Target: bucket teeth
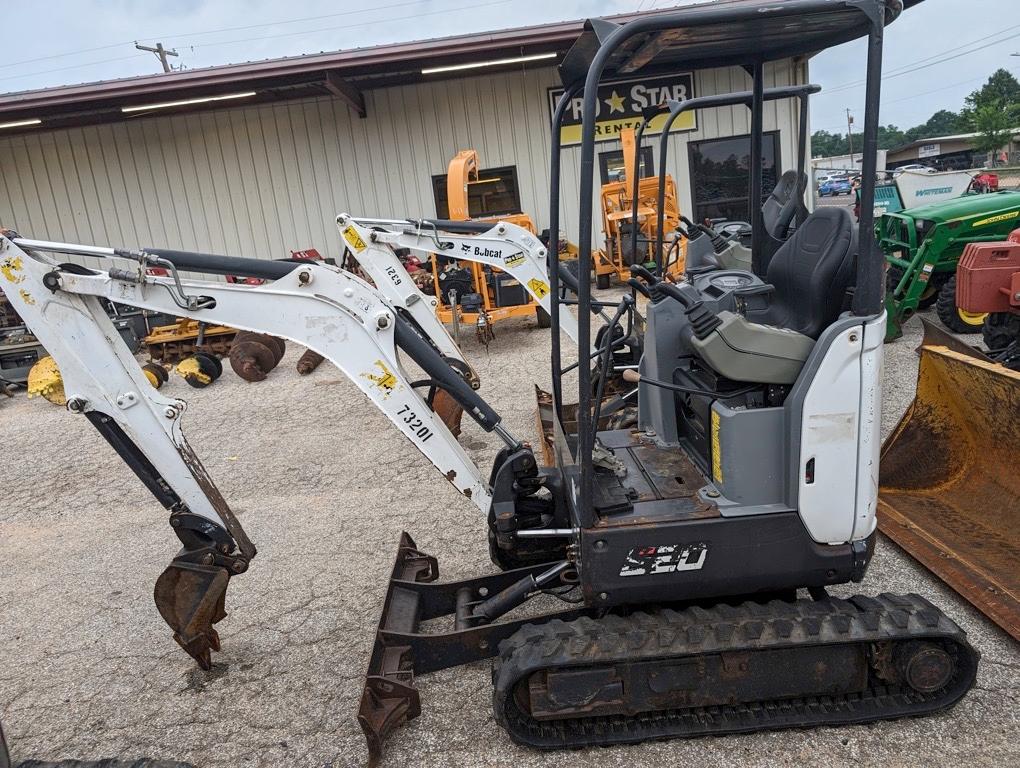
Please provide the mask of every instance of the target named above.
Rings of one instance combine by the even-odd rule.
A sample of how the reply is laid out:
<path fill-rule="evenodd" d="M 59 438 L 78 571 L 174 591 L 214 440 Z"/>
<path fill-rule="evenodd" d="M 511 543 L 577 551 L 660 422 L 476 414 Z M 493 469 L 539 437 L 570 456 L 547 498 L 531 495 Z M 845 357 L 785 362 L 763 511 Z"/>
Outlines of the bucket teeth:
<path fill-rule="evenodd" d="M 220 639 L 213 625 L 225 618 L 225 596 L 230 576 L 228 570 L 222 567 L 174 561 L 163 573 L 157 581 L 154 593 L 155 602 L 161 615 L 174 632 L 174 640 L 192 657 L 204 671 L 212 667 L 211 653 L 221 649 Z"/>

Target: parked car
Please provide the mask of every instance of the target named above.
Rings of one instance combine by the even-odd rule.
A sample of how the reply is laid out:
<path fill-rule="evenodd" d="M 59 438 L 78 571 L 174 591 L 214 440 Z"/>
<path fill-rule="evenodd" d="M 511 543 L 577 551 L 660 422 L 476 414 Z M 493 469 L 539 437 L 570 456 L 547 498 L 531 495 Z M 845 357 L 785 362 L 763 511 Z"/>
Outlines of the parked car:
<path fill-rule="evenodd" d="M 845 194 L 851 194 L 853 190 L 851 182 L 846 178 L 835 178 L 822 183 L 819 187 L 818 193 L 821 198 L 828 195 L 835 196 Z"/>
<path fill-rule="evenodd" d="M 937 173 L 936 169 L 922 164 L 914 163 L 916 164 L 909 164 L 893 169 L 894 175 L 897 175 L 903 171 L 907 171 L 907 170 L 924 173 Z"/>

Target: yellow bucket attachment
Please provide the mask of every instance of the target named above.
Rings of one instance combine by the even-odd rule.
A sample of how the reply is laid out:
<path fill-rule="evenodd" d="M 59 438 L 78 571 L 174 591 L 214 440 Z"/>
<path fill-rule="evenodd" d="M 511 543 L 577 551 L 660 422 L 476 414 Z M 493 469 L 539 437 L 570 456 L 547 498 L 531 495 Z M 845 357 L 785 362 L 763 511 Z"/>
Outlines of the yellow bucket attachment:
<path fill-rule="evenodd" d="M 1020 374 L 993 362 L 926 322 L 915 400 L 882 448 L 878 514 L 880 529 L 1015 638 L 1020 640 Z"/>
<path fill-rule="evenodd" d="M 52 403 L 63 406 L 67 403 L 61 374 L 54 359 L 48 355 L 39 359 L 32 367 L 29 372 L 27 382 L 27 393 L 29 398 L 40 396 Z"/>

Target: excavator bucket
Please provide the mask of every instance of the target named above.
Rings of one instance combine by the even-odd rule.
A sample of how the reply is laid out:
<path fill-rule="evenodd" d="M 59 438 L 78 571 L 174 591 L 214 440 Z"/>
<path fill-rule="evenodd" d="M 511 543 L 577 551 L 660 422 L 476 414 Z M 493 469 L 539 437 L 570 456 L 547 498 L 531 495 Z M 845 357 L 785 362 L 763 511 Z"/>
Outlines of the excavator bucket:
<path fill-rule="evenodd" d="M 159 612 L 174 632 L 174 638 L 183 649 L 194 658 L 203 670 L 211 669 L 211 652 L 220 650 L 219 636 L 213 626 L 226 617 L 225 606 L 225 595 L 229 580 L 229 572 L 223 567 L 175 561 L 163 573 L 156 582 L 154 597 Z"/>
<path fill-rule="evenodd" d="M 882 531 L 1015 638 L 1020 640 L 1020 492 L 1017 458 L 1020 454 L 1020 374 L 992 361 L 926 322 L 915 400 L 882 448 L 878 514 L 879 527 Z"/>

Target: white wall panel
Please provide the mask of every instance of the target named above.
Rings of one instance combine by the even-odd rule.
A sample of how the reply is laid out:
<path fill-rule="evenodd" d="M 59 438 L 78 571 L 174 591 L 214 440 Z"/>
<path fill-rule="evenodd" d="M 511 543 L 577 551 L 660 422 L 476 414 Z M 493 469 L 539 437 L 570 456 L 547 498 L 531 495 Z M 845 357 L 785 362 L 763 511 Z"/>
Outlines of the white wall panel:
<path fill-rule="evenodd" d="M 542 229 L 547 222 L 550 138 L 547 88 L 558 84 L 555 69 L 548 68 L 381 89 L 365 93 L 368 118 L 361 119 L 339 100 L 328 97 L 187 114 L 137 118 L 114 124 L 0 137 L 0 223 L 36 238 L 130 247 L 155 246 L 268 258 L 286 257 L 291 249 L 314 247 L 324 254 L 338 255 L 340 241 L 332 219 L 340 212 L 383 217 L 435 216 L 431 176 L 442 173 L 458 149 L 476 148 L 484 167 L 516 165 L 522 206 Z M 684 213 L 692 211 L 688 176 L 688 142 L 750 132 L 749 110 L 741 106 L 699 112 L 697 132 L 673 134 L 668 169 L 677 181 Z M 795 164 L 797 104 L 790 100 L 767 105 L 764 129 L 779 130 L 783 169 Z M 571 146 L 563 154 L 561 224 L 572 240 L 577 238 L 579 148 Z M 750 77 L 737 67 L 695 73 L 697 95 L 750 89 Z M 767 67 L 767 86 L 794 82 L 793 62 L 780 62 Z M 597 152 L 619 148 L 619 142 L 598 143 Z"/>

